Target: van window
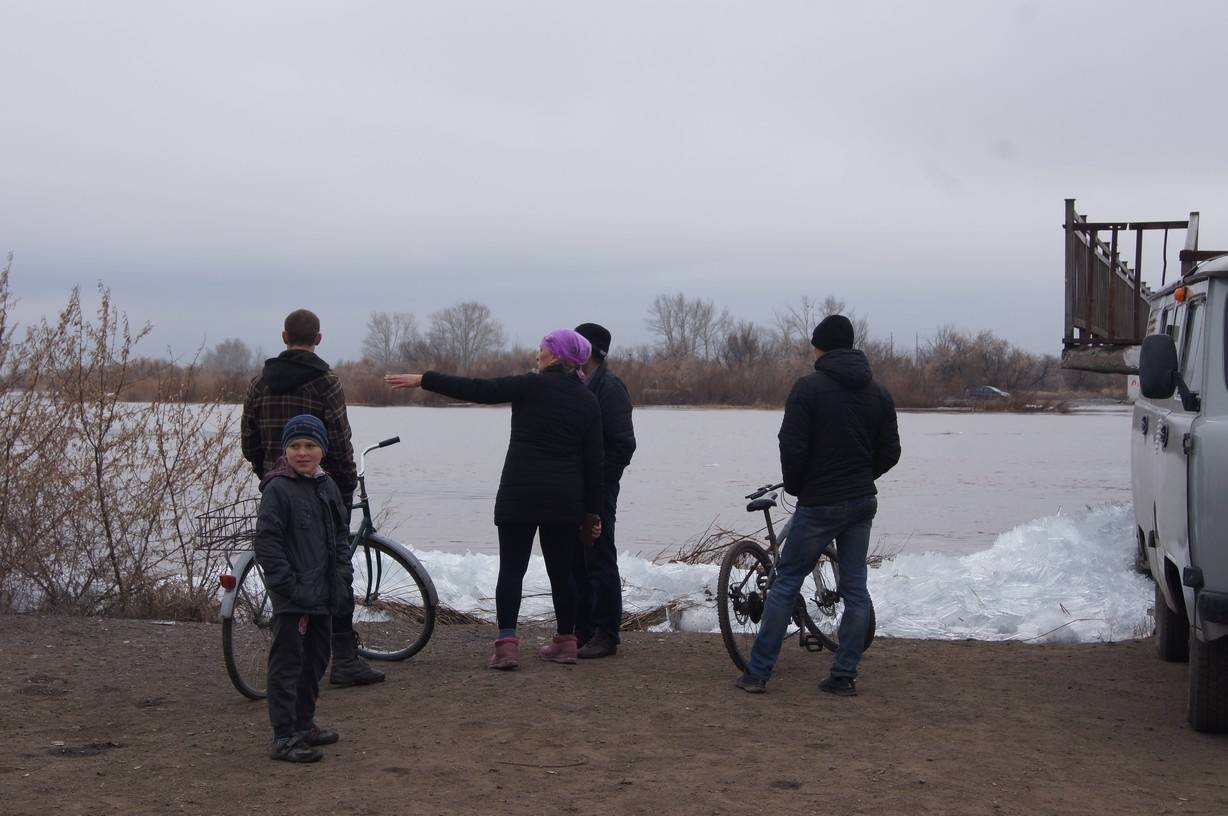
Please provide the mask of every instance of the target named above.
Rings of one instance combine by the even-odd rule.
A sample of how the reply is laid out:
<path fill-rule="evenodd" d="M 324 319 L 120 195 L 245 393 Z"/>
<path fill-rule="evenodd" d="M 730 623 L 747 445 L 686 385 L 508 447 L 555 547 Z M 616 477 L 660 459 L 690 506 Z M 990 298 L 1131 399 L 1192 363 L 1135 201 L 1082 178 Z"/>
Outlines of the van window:
<path fill-rule="evenodd" d="M 1204 321 L 1203 316 L 1205 301 L 1196 301 L 1189 304 L 1186 312 L 1182 335 L 1181 358 L 1180 371 L 1183 378 L 1191 390 L 1197 392 L 1202 390 L 1202 364 L 1204 352 Z"/>

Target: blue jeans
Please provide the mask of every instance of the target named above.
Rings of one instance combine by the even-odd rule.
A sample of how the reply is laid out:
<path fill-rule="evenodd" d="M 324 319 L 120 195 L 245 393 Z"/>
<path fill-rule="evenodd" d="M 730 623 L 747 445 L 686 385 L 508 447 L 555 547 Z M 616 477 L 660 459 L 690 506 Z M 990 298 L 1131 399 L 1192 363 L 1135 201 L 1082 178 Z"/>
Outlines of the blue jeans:
<path fill-rule="evenodd" d="M 870 598 L 867 588 L 867 558 L 871 525 L 877 509 L 877 499 L 871 495 L 833 505 L 797 507 L 780 557 L 775 579 L 768 594 L 759 631 L 752 647 L 747 673 L 758 679 L 768 680 L 775 664 L 803 582 L 813 570 L 822 552 L 832 540 L 836 541 L 840 581 L 839 588 L 844 608 L 838 631 L 839 644 L 831 668 L 831 675 L 854 678 L 863 652 L 870 607 Z"/>

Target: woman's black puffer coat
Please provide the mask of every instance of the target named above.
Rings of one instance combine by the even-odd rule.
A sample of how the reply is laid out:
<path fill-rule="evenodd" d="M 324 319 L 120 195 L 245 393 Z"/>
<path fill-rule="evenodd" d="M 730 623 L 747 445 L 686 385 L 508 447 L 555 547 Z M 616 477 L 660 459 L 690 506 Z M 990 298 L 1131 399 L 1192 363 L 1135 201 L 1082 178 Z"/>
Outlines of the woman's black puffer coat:
<path fill-rule="evenodd" d="M 552 525 L 581 522 L 585 513 L 599 514 L 602 503 L 602 481 L 603 447 L 600 411 L 596 398 L 577 377 L 554 365 L 539 373 L 488 379 L 465 378 L 428 371 L 423 375 L 422 388 L 454 399 L 483 404 L 512 403 L 511 434 L 495 505 L 495 523 L 531 523 Z"/>

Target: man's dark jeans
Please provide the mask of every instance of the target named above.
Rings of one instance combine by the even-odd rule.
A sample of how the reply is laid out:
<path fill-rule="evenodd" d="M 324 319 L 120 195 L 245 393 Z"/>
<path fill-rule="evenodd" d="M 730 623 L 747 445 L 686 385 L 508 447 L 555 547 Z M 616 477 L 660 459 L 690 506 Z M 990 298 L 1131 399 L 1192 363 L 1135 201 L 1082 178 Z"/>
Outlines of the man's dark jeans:
<path fill-rule="evenodd" d="M 605 497 L 601 515 L 602 533 L 589 547 L 577 542 L 577 553 L 573 560 L 573 572 L 577 593 L 577 611 L 576 632 L 579 642 L 584 643 L 597 631 L 603 631 L 619 644 L 622 618 L 622 585 L 617 563 L 617 551 L 615 541 L 616 510 L 620 484 L 616 480 L 606 483 Z"/>
<path fill-rule="evenodd" d="M 758 679 L 768 680 L 775 664 L 803 582 L 813 570 L 823 550 L 832 540 L 836 541 L 840 579 L 839 589 L 844 608 L 838 631 L 839 645 L 831 666 L 831 675 L 855 678 L 863 651 L 866 632 L 869 621 L 870 597 L 866 586 L 868 569 L 866 564 L 871 526 L 877 507 L 877 499 L 871 495 L 833 505 L 797 507 L 782 551 L 775 580 L 768 594 L 759 632 L 752 647 L 747 673 Z"/>

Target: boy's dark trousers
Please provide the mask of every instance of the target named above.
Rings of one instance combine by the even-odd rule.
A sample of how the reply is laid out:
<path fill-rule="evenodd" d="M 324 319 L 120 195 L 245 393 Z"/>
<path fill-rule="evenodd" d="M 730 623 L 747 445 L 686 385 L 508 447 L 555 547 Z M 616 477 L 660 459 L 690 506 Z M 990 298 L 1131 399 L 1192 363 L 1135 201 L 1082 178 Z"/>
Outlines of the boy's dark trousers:
<path fill-rule="evenodd" d="M 274 615 L 273 638 L 268 659 L 267 696 L 270 720 L 277 740 L 312 728 L 320 680 L 327 669 L 330 653 L 331 619 L 328 615 L 303 615 L 291 613 Z M 306 619 L 306 631 L 300 634 L 300 622 Z"/>
<path fill-rule="evenodd" d="M 577 587 L 577 608 L 576 631 L 579 642 L 584 643 L 598 631 L 603 631 L 619 644 L 622 619 L 622 585 L 617 563 L 617 550 L 615 542 L 616 509 L 620 486 L 618 481 L 606 481 L 604 503 L 601 513 L 602 532 L 589 548 L 578 542 L 573 564 L 574 581 Z"/>

